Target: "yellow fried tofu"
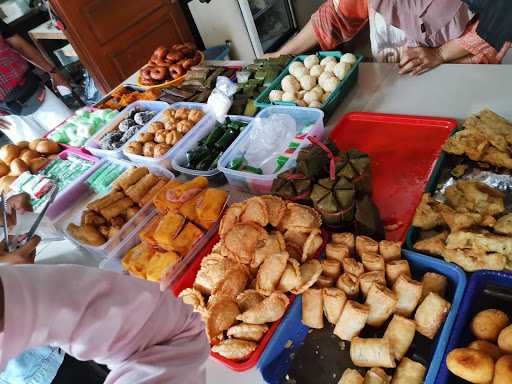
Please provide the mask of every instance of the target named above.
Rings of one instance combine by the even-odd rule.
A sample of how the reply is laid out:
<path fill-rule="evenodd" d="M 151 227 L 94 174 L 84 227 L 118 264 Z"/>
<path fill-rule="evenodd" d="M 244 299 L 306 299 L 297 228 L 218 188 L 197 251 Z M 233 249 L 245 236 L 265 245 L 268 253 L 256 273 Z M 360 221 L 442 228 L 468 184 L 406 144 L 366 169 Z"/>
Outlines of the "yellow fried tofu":
<path fill-rule="evenodd" d="M 198 203 L 202 198 L 204 196 L 205 192 L 201 192 L 195 196 L 184 203 L 183 204 L 179 209 L 179 213 L 181 214 L 189 220 L 195 223 L 199 223 L 199 220 L 197 212 L 197 207 Z"/>
<path fill-rule="evenodd" d="M 142 278 L 146 278 L 146 270 L 148 262 L 153 254 L 155 253 L 154 249 L 147 244 L 143 242 L 128 251 L 124 258 L 122 260 L 122 264 L 125 269 L 133 276 Z"/>
<path fill-rule="evenodd" d="M 147 243 L 153 246 L 157 246 L 158 244 L 154 237 L 154 234 L 161 220 L 162 216 L 158 215 L 152 219 L 139 233 L 139 237 L 142 241 Z"/>
<path fill-rule="evenodd" d="M 167 213 L 167 211 L 172 210 L 176 210 L 178 207 L 178 205 L 170 202 L 167 198 L 167 192 L 181 185 L 180 182 L 173 179 L 167 182 L 165 186 L 159 190 L 157 194 L 153 198 L 153 203 L 158 211 L 163 214 Z"/>
<path fill-rule="evenodd" d="M 178 263 L 181 257 L 176 253 L 172 251 L 166 252 L 157 252 L 152 256 L 147 265 L 146 270 L 146 279 L 150 281 L 159 282 L 163 273 L 165 273 L 168 268 Z"/>
<path fill-rule="evenodd" d="M 220 216 L 225 205 L 228 195 L 227 191 L 215 188 L 210 188 L 205 191 L 202 197 L 198 202 L 196 207 L 197 211 L 197 215 L 200 222 L 215 222 Z"/>
<path fill-rule="evenodd" d="M 171 248 L 182 256 L 186 256 L 190 250 L 203 234 L 203 231 L 191 222 L 188 222 L 183 229 L 179 234 L 172 242 Z"/>
<path fill-rule="evenodd" d="M 180 183 L 173 180 L 167 183 L 165 187 L 158 192 L 153 201 L 158 210 L 163 213 L 170 211 L 177 211 L 184 203 L 192 198 L 200 192 L 208 187 L 208 180 L 204 177 L 197 177 L 185 183 Z"/>
<path fill-rule="evenodd" d="M 153 236 L 158 245 L 162 248 L 169 250 L 173 250 L 172 245 L 174 240 L 178 234 L 185 224 L 185 218 L 181 215 L 177 213 L 173 212 L 168 212 L 160 221 L 155 231 Z"/>

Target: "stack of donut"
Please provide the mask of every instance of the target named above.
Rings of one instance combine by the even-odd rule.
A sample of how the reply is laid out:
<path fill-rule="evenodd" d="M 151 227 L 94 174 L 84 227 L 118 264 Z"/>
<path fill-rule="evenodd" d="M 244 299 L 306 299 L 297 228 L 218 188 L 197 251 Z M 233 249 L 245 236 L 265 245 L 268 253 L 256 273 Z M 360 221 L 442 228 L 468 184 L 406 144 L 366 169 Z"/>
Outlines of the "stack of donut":
<path fill-rule="evenodd" d="M 142 85 L 150 86 L 160 84 L 170 80 L 174 80 L 184 75 L 191 67 L 200 63 L 202 56 L 192 43 L 186 43 L 184 44 L 175 44 L 169 49 L 165 47 L 161 46 L 156 49 L 147 65 L 140 71 L 140 81 Z"/>

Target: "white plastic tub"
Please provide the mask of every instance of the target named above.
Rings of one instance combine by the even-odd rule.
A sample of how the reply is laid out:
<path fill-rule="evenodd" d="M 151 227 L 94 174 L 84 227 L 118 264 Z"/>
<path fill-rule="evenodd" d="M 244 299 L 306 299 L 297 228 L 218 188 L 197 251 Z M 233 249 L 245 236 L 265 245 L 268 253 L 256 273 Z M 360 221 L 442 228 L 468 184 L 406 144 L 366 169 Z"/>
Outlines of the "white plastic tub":
<path fill-rule="evenodd" d="M 248 172 L 235 170 L 228 168 L 228 164 L 233 160 L 240 157 L 244 154 L 243 150 L 250 138 L 250 133 L 254 123 L 254 120 L 245 129 L 222 156 L 218 163 L 218 168 L 225 176 L 231 186 L 238 190 L 248 192 L 254 194 L 267 194 L 271 192 L 273 181 L 282 173 L 288 170 L 294 166 L 296 157 L 298 153 L 302 148 L 311 144 L 307 139 L 301 142 L 294 152 L 278 172 L 270 174 L 261 175 Z M 323 139 L 325 132 L 323 121 L 324 114 L 321 110 L 313 108 L 276 106 L 267 108 L 257 114 L 256 118 L 266 118 L 273 114 L 285 114 L 289 115 L 295 119 L 298 127 L 302 127 L 313 124 L 307 136 L 315 136 L 319 141 Z"/>
<path fill-rule="evenodd" d="M 135 109 L 149 110 L 152 111 L 157 112 L 157 115 L 139 130 L 141 133 L 145 126 L 152 122 L 158 115 L 159 112 L 168 107 L 167 103 L 159 101 L 136 101 L 121 112 L 110 123 L 100 130 L 86 142 L 84 146 L 87 151 L 98 157 L 103 158 L 107 157 L 120 159 L 124 158 L 122 150 L 123 146 L 115 150 L 106 150 L 102 149 L 99 140 L 102 137 L 107 133 L 115 129 L 119 124 L 122 121 Z M 134 136 L 138 135 L 137 131 Z"/>
<path fill-rule="evenodd" d="M 152 121 L 160 121 L 165 110 L 182 108 L 202 110 L 205 114 L 203 118 L 186 133 L 177 144 L 172 147 L 165 155 L 158 157 L 148 157 L 132 154 L 126 151 L 127 146 L 132 142 L 137 140 L 138 134 L 134 135 L 122 148 L 124 155 L 134 163 L 149 166 L 160 166 L 169 169 L 171 168 L 173 158 L 179 149 L 179 143 L 190 136 L 194 136 L 196 131 L 205 125 L 211 125 L 215 120 L 214 116 L 210 113 L 207 105 L 205 104 L 188 102 L 178 102 L 161 111 Z M 139 131 L 139 134 L 148 130 L 148 124 Z"/>

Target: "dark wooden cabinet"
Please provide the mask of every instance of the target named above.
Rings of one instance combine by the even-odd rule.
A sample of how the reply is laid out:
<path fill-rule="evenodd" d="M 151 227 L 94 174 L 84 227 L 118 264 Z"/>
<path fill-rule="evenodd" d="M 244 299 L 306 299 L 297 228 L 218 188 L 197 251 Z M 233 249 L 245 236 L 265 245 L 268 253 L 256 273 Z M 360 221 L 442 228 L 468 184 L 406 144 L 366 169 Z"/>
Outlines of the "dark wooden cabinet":
<path fill-rule="evenodd" d="M 133 73 L 147 61 L 156 47 L 160 45 L 169 45 L 189 41 L 195 42 L 180 5 L 169 0 L 50 0 L 52 7 L 65 26 L 65 33 L 84 65 L 92 75 L 99 89 L 105 92 L 109 91 Z"/>

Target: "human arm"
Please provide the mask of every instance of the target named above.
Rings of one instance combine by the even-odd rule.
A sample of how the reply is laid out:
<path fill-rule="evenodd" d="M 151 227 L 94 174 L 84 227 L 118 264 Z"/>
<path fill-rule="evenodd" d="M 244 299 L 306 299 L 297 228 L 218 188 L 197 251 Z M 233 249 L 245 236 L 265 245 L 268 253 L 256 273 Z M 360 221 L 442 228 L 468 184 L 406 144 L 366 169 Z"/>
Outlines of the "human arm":
<path fill-rule="evenodd" d="M 35 266 L 0 267 L 0 277 L 4 291 L 5 327 L 1 345 L 0 370 L 8 359 L 26 349 L 44 345 L 58 346 L 69 354 L 81 360 L 94 360 L 101 364 L 106 364 L 111 371 L 104 384 L 136 383 L 197 384 L 205 382 L 204 364 L 209 354 L 209 347 L 200 317 L 191 307 L 174 298 L 169 291 L 161 293 L 157 284 L 107 271 L 77 266 Z"/>
<path fill-rule="evenodd" d="M 278 57 L 281 55 L 298 55 L 305 52 L 310 50 L 318 45 L 319 43 L 314 32 L 313 27 L 311 20 L 310 20 L 299 33 L 285 43 L 277 52 L 273 53 L 267 55 L 267 57 Z"/>

